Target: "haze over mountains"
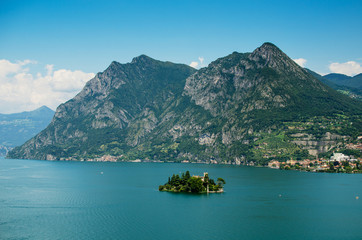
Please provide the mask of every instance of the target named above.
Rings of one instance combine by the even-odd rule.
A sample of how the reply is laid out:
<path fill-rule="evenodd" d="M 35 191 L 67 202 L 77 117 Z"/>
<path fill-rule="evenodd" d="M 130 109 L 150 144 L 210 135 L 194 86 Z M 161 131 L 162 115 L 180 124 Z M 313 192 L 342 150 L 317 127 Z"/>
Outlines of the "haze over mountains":
<path fill-rule="evenodd" d="M 0 114 L 0 155 L 6 155 L 9 150 L 24 143 L 31 138 L 37 134 L 42 130 L 48 126 L 52 119 L 54 114 L 54 111 L 45 106 L 43 106 L 35 110 L 18 113 L 10 114 Z"/>
<path fill-rule="evenodd" d="M 346 144 L 355 142 L 361 133 L 361 123 L 362 103 L 337 92 L 324 84 L 309 72 L 298 65 L 272 43 L 265 43 L 251 53 L 233 53 L 225 57 L 217 59 L 208 66 L 197 71 L 186 65 L 158 61 L 144 55 L 134 58 L 131 63 L 123 64 L 114 62 L 103 72 L 96 75 L 75 98 L 59 106 L 51 123 L 46 129 L 20 147 L 15 148 L 8 156 L 14 158 L 76 160 L 97 158 L 109 154 L 119 160 L 129 160 L 140 159 L 144 160 L 218 162 L 239 163 L 252 162 L 263 163 L 276 158 L 286 159 L 295 158 L 302 159 L 329 153 L 334 150 L 344 148 Z"/>

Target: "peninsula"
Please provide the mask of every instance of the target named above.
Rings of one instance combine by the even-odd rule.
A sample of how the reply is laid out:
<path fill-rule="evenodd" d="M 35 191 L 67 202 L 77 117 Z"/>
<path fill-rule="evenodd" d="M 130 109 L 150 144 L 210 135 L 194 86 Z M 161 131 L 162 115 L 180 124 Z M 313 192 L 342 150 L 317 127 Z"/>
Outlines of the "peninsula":
<path fill-rule="evenodd" d="M 173 174 L 172 177 L 169 177 L 168 182 L 164 185 L 159 185 L 159 191 L 177 192 L 196 193 L 219 193 L 223 192 L 223 185 L 225 184 L 225 180 L 219 177 L 216 182 L 208 176 L 206 171 L 203 176 L 199 176 L 195 175 L 191 176 L 189 171 L 186 171 L 186 173 L 181 173 L 181 177 L 177 174 Z"/>

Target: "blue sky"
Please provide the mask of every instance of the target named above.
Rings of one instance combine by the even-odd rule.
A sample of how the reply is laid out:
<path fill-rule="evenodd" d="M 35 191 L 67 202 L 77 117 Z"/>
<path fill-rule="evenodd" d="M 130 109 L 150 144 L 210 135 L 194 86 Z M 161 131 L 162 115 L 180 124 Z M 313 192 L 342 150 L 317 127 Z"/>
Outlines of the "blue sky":
<path fill-rule="evenodd" d="M 188 64 L 197 61 L 199 67 L 204 66 L 216 59 L 236 51 L 241 52 L 250 52 L 265 42 L 273 42 L 293 59 L 303 58 L 304 66 L 321 73 L 329 73 L 331 64 L 336 63 L 334 71 L 344 71 L 350 75 L 357 74 L 362 64 L 361 30 L 362 22 L 362 1 L 317 1 L 264 1 L 258 0 L 240 1 L 190 1 L 186 0 L 158 1 L 83 1 L 79 0 L 65 1 L 34 1 L 0 0 L 0 58 L 14 64 L 21 64 L 18 70 L 6 74 L 8 83 L 20 69 L 25 74 L 32 74 L 34 80 L 38 71 L 45 77 L 50 65 L 54 71 L 49 73 L 52 77 L 57 70 L 66 70 L 73 74 L 76 69 L 88 74 L 103 71 L 114 60 L 123 63 L 131 61 L 133 57 L 144 54 L 156 59 Z M 0 102 L 0 112 L 11 112 L 3 108 Z M 354 63 L 353 71 L 348 69 L 352 66 L 346 62 Z M 199 58 L 205 59 L 201 65 Z M 23 62 L 31 59 L 31 63 Z M 37 102 L 33 107 L 42 103 Z"/>

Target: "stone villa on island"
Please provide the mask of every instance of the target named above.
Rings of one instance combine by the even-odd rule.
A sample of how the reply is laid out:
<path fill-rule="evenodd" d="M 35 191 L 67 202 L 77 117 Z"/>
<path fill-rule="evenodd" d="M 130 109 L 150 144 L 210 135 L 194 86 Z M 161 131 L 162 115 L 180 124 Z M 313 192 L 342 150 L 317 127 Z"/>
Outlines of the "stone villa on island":
<path fill-rule="evenodd" d="M 207 183 L 207 187 L 206 192 L 209 193 L 216 193 L 214 192 L 220 193 L 224 192 L 224 190 L 222 186 L 219 190 L 215 191 L 210 191 L 209 188 L 209 184 L 208 180 L 209 180 L 208 172 L 204 172 L 204 175 L 203 176 L 199 176 L 197 175 L 192 177 L 201 178 L 202 182 L 205 182 L 206 179 Z"/>

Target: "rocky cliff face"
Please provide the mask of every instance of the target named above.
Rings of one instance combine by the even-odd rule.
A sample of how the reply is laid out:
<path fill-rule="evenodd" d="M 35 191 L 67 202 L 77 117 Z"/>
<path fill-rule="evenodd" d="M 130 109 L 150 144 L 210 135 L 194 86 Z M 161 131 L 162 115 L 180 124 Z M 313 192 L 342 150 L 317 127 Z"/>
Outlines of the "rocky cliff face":
<path fill-rule="evenodd" d="M 126 64 L 113 63 L 102 73 L 97 74 L 74 99 L 58 107 L 55 117 L 49 127 L 21 147 L 13 150 L 8 156 L 20 158 L 61 159 L 70 157 L 73 159 L 98 157 L 106 154 L 116 156 L 121 160 L 135 159 L 154 160 L 185 160 L 211 162 L 226 162 L 265 161 L 278 157 L 307 157 L 315 152 L 312 146 L 318 153 L 333 149 L 341 140 L 330 141 L 329 147 L 322 148 L 317 144 L 303 144 L 308 140 L 294 137 L 300 134 L 307 134 L 310 140 L 327 133 L 343 136 L 343 141 L 350 141 L 352 132 L 358 135 L 359 116 L 362 111 L 361 103 L 352 100 L 336 92 L 320 82 L 308 72 L 300 67 L 277 47 L 270 43 L 266 43 L 251 53 L 234 53 L 213 62 L 207 67 L 196 71 L 188 66 L 157 61 L 143 55 Z M 345 127 L 339 128 L 329 128 L 329 122 L 337 122 Z M 344 134 L 348 129 L 350 138 Z"/>
<path fill-rule="evenodd" d="M 264 110 L 276 108 L 284 108 L 289 105 L 298 104 L 293 97 L 302 88 L 311 89 L 315 92 L 327 92 L 326 87 L 299 66 L 279 49 L 271 43 L 266 43 L 251 53 L 243 54 L 235 52 L 227 57 L 219 59 L 212 63 L 206 68 L 202 69 L 187 79 L 184 94 L 190 96 L 195 103 L 210 111 L 214 116 L 222 114 L 238 107 L 241 112 L 249 112 L 255 110 Z"/>
<path fill-rule="evenodd" d="M 281 122 L 296 119 L 302 119 L 309 116 L 328 114 L 338 110 L 338 108 L 349 109 L 353 108 L 352 104 L 320 82 L 304 69 L 300 67 L 277 47 L 270 43 L 266 43 L 251 53 L 242 54 L 236 52 L 226 57 L 218 59 L 205 68 L 201 69 L 186 80 L 184 95 L 189 96 L 194 103 L 209 111 L 212 115 L 223 119 L 222 127 L 219 125 L 220 132 L 212 133 L 219 137 L 223 145 L 230 146 L 235 142 L 250 143 L 248 139 L 262 129 L 270 132 L 281 128 Z M 311 147 L 309 152 L 314 154 L 322 152 L 328 148 L 316 149 L 318 144 L 314 144 L 315 148 Z M 304 149 L 308 149 L 299 141 L 294 141 Z"/>
<path fill-rule="evenodd" d="M 133 59 L 131 63 L 123 64 L 114 62 L 103 72 L 98 74 L 88 82 L 82 91 L 75 97 L 66 103 L 59 106 L 51 123 L 44 131 L 13 152 L 18 157 L 43 159 L 62 156 L 62 157 L 87 155 L 91 151 L 112 140 L 119 141 L 126 141 L 131 145 L 137 144 L 137 137 L 131 136 L 127 139 L 126 129 L 137 122 L 140 117 L 145 123 L 141 131 L 150 131 L 158 121 L 157 117 L 167 104 L 181 94 L 186 78 L 196 71 L 192 68 L 185 65 L 158 61 L 143 55 Z"/>

